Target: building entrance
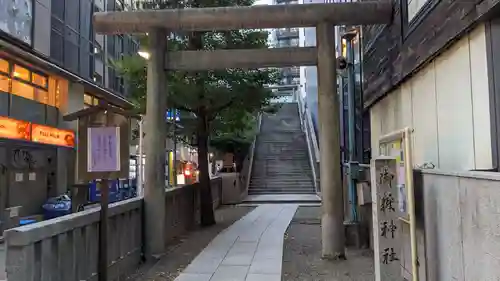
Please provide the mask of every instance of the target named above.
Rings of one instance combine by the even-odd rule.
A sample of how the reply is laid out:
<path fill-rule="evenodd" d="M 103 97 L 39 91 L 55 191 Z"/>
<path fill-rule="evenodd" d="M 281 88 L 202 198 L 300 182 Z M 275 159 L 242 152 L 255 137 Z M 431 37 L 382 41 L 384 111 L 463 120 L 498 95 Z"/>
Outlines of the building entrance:
<path fill-rule="evenodd" d="M 51 146 L 35 145 L 31 145 L 18 142 L 2 142 L 0 145 L 0 211 L 0 231 L 17 226 L 26 222 L 42 220 L 43 217 L 42 206 L 48 198 L 57 194 L 56 174 L 57 168 L 57 149 Z"/>

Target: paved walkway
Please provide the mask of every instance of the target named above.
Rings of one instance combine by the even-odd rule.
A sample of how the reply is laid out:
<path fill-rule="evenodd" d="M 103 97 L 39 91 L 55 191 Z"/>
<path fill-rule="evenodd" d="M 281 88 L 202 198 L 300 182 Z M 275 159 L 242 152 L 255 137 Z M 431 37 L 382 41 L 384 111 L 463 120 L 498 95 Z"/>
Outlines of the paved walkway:
<path fill-rule="evenodd" d="M 298 207 L 294 204 L 266 204 L 258 207 L 217 236 L 191 263 L 174 281 L 281 281 L 283 247 L 283 236 Z"/>

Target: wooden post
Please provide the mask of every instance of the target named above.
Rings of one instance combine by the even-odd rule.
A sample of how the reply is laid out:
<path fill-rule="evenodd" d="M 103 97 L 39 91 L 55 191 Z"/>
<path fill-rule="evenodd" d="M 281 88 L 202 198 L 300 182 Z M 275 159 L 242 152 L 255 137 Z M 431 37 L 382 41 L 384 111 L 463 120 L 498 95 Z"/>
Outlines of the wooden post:
<path fill-rule="evenodd" d="M 108 239 L 108 216 L 109 194 L 109 183 L 107 179 L 101 179 L 98 184 L 99 184 L 99 189 L 101 194 L 100 203 L 101 210 L 100 211 L 99 241 L 98 270 L 98 281 L 108 281 L 108 249 L 107 245 Z"/>

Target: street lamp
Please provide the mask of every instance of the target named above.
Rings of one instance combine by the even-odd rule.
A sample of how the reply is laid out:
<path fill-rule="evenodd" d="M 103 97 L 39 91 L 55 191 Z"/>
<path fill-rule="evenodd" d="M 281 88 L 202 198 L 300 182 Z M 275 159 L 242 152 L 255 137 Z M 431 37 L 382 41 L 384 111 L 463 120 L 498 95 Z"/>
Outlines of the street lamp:
<path fill-rule="evenodd" d="M 138 53 L 138 55 L 142 57 L 147 60 L 150 58 L 150 53 L 146 51 L 142 50 L 139 50 Z"/>

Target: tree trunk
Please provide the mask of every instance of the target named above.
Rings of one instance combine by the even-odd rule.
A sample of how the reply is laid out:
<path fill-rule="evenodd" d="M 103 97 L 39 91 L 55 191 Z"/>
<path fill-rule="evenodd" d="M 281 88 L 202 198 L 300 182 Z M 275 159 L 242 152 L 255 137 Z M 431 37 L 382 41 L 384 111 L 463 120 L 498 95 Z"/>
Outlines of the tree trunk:
<path fill-rule="evenodd" d="M 209 169 L 208 160 L 208 127 L 206 114 L 201 110 L 197 117 L 198 125 L 197 136 L 198 158 L 199 176 L 200 198 L 200 220 L 202 226 L 210 226 L 216 224 L 215 220 L 213 206 L 213 202 L 211 190 Z"/>

